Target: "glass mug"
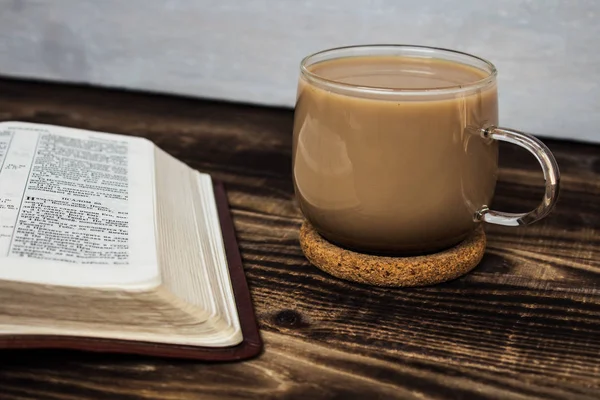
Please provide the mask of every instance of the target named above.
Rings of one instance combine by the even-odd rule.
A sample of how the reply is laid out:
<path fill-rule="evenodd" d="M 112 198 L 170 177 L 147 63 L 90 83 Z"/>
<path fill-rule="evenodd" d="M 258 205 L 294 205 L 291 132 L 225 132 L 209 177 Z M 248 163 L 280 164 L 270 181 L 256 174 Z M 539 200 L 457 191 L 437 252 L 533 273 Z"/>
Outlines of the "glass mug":
<path fill-rule="evenodd" d="M 554 157 L 544 144 L 532 136 L 515 130 L 498 127 L 496 68 L 490 62 L 468 54 L 439 48 L 399 45 L 373 45 L 330 49 L 306 57 L 301 63 L 294 122 L 293 145 L 293 178 L 296 196 L 304 216 L 323 237 L 342 247 L 362 252 L 405 255 L 435 252 L 454 245 L 465 239 L 482 222 L 511 226 L 526 225 L 545 217 L 556 204 L 559 186 L 559 170 Z M 498 141 L 505 141 L 525 148 L 540 162 L 545 180 L 545 195 L 537 209 L 524 213 L 509 213 L 492 210 L 488 207 L 493 196 L 497 178 L 498 158 Z"/>

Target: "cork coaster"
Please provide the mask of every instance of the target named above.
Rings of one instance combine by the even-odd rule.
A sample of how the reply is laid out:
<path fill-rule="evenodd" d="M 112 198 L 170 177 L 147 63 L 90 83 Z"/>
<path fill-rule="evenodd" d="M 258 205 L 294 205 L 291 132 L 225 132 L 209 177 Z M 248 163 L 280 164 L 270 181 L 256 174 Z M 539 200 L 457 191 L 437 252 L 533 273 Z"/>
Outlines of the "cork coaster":
<path fill-rule="evenodd" d="M 486 245 L 486 235 L 480 226 L 466 239 L 457 245 L 441 252 L 421 256 L 401 257 L 379 256 L 359 253 L 341 248 L 329 242 L 317 233 L 310 223 L 304 222 L 300 230 L 300 242 L 303 253 L 312 264 L 323 271 L 338 278 L 360 283 L 377 286 L 396 287 L 410 287 L 431 285 L 452 280 L 465 274 L 477 266 L 484 254 Z"/>

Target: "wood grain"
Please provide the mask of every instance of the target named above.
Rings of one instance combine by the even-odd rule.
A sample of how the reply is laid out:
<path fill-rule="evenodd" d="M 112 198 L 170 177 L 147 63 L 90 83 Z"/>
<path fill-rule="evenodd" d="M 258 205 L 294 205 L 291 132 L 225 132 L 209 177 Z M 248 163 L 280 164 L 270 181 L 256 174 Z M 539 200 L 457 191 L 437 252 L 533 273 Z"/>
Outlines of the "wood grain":
<path fill-rule="evenodd" d="M 148 137 L 168 152 L 196 168 L 226 181 L 247 275 L 266 347 L 263 355 L 245 363 L 217 364 L 56 351 L 4 351 L 0 353 L 0 399 L 195 399 L 200 398 L 323 399 L 332 398 L 469 399 L 600 399 L 600 146 L 546 141 L 556 155 L 563 174 L 561 199 L 554 213 L 540 224 L 518 229 L 487 226 L 488 249 L 480 266 L 466 277 L 438 286 L 415 289 L 373 288 L 337 280 L 308 265 L 300 250 L 297 231 L 303 219 L 294 201 L 291 179 L 291 135 L 292 111 L 135 93 L 0 80 L 0 119 L 41 122 Z M 501 172 L 494 207 L 511 212 L 533 208 L 541 197 L 542 177 L 533 159 L 514 147 L 501 146 Z"/>

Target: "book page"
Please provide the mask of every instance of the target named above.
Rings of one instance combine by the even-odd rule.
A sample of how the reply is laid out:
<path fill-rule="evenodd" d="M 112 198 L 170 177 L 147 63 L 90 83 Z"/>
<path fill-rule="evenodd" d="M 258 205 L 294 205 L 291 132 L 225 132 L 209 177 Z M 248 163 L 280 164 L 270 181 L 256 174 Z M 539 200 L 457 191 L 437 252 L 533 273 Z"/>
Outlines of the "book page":
<path fill-rule="evenodd" d="M 0 258 L 7 257 L 0 264 L 0 279 L 32 280 L 58 284 L 68 284 L 120 282 L 151 278 L 158 275 L 154 221 L 154 207 L 153 144 L 142 139 L 53 126 L 17 123 L 2 123 L 0 127 Z M 8 266 L 22 264 L 17 268 Z"/>

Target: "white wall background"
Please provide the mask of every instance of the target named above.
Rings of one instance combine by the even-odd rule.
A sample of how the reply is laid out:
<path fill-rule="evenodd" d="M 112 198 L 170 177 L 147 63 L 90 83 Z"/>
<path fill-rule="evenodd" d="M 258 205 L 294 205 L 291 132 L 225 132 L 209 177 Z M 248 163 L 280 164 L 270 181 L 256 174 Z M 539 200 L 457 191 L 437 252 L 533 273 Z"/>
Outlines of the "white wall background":
<path fill-rule="evenodd" d="M 0 0 L 0 75 L 87 83 L 272 105 L 293 106 L 299 60 L 306 54 L 333 46 L 370 43 L 407 43 L 448 47 L 473 53 L 489 59 L 499 68 L 501 124 L 542 135 L 600 142 L 600 1 L 590 0 L 328 0 Z"/>

